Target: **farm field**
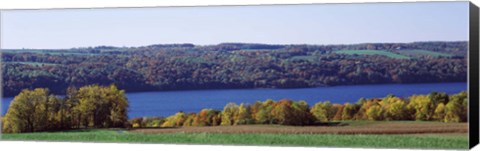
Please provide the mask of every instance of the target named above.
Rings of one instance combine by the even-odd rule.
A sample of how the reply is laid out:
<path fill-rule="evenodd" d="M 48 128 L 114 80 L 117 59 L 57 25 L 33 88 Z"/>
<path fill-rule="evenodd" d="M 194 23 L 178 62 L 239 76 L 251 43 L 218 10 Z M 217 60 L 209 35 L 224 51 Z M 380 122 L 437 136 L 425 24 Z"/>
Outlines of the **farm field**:
<path fill-rule="evenodd" d="M 6 62 L 6 64 L 22 64 L 36 66 L 49 65 L 54 66 L 52 65 L 57 65 L 59 64 L 50 63 L 34 62 Z"/>
<path fill-rule="evenodd" d="M 13 53 L 17 54 L 28 53 L 40 55 L 46 55 L 44 54 L 51 55 L 56 55 L 60 56 L 65 55 L 70 55 L 89 56 L 94 56 L 99 54 L 86 52 L 74 51 L 70 51 L 61 49 L 57 50 L 31 49 L 5 49 L 1 51 L 4 53 Z"/>
<path fill-rule="evenodd" d="M 342 123 L 337 126 L 293 126 L 271 125 L 247 125 L 225 126 L 194 127 L 166 128 L 136 129 L 130 131 L 132 132 L 153 134 L 151 133 L 264 133 L 287 134 L 414 134 L 437 133 L 468 133 L 468 123 L 451 123 L 429 122 L 414 122 L 406 121 L 384 122 L 362 121 L 355 121 L 351 122 Z"/>
<path fill-rule="evenodd" d="M 301 127 L 269 125 L 218 126 L 210 127 L 192 127 L 172 128 L 150 129 L 136 129 L 132 130 L 120 129 L 98 129 L 78 130 L 58 132 L 44 132 L 12 134 L 2 134 L 2 140 L 29 140 L 52 141 L 71 141 L 94 142 L 117 142 L 140 143 L 160 143 L 191 144 L 253 145 L 290 146 L 322 146 L 345 147 L 353 147 L 424 148 L 463 149 L 468 147 L 467 123 L 412 122 L 374 122 L 362 121 L 360 122 L 347 122 L 342 126 L 309 126 Z"/>
<path fill-rule="evenodd" d="M 390 52 L 379 50 L 339 50 L 334 52 L 339 54 L 356 55 L 380 55 L 385 56 L 396 59 L 410 59 L 410 57 L 404 55 L 398 54 L 397 54 Z"/>
<path fill-rule="evenodd" d="M 399 50 L 401 51 L 396 51 L 399 53 L 403 55 L 412 56 L 425 56 L 442 57 L 449 57 L 454 56 L 451 54 L 443 53 L 431 51 L 425 50 Z"/>

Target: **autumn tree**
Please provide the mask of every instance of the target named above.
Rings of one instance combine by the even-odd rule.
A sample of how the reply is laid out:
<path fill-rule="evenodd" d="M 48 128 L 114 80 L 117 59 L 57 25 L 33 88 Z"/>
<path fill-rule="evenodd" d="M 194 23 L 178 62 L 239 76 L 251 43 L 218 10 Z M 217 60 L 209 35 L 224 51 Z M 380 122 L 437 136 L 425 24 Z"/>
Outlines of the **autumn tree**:
<path fill-rule="evenodd" d="M 257 101 L 251 105 L 250 106 L 250 111 L 249 111 L 251 115 L 250 114 L 251 119 L 255 122 L 257 121 L 256 118 L 257 114 L 259 111 L 262 105 L 263 104 L 259 101 Z"/>
<path fill-rule="evenodd" d="M 272 124 L 273 122 L 273 118 L 271 112 L 273 108 L 273 106 L 276 102 L 272 100 L 268 99 L 270 100 L 267 100 L 262 103 L 261 104 L 254 118 L 255 118 L 256 123 L 261 124 Z"/>
<path fill-rule="evenodd" d="M 439 104 L 448 104 L 449 100 L 449 95 L 445 93 L 433 92 L 428 95 L 429 99 L 430 97 L 430 102 L 431 102 L 429 107 L 430 111 L 429 109 L 430 120 L 434 120 L 435 112 Z"/>
<path fill-rule="evenodd" d="M 357 111 L 357 106 L 353 104 L 347 103 L 345 103 L 343 107 L 343 110 L 341 114 L 342 120 L 352 120 Z"/>
<path fill-rule="evenodd" d="M 292 119 L 294 120 L 292 125 L 308 125 L 314 122 L 315 121 L 315 117 L 310 113 L 310 108 L 307 102 L 303 101 L 294 102 L 293 101 L 292 106 L 294 110 L 293 116 L 297 118 Z"/>
<path fill-rule="evenodd" d="M 124 91 L 119 89 L 114 85 L 107 87 L 103 87 L 96 85 L 92 85 L 90 86 L 86 86 L 79 89 L 76 95 L 79 104 L 75 106 L 74 110 L 79 113 L 80 121 L 84 127 L 120 127 L 124 125 L 128 120 L 127 113 L 128 103 Z"/>
<path fill-rule="evenodd" d="M 237 104 L 233 103 L 228 103 L 224 108 L 224 109 L 221 114 L 222 114 L 221 126 L 222 125 L 233 125 L 235 123 L 234 118 L 238 112 L 239 106 Z"/>
<path fill-rule="evenodd" d="M 74 128 L 80 128 L 82 123 L 81 118 L 82 120 L 82 114 L 80 110 L 81 109 L 77 107 L 79 103 L 78 93 L 78 89 L 75 87 L 68 87 L 66 94 L 65 101 L 65 110 L 64 110 L 66 118 L 66 123 L 68 123 Z"/>
<path fill-rule="evenodd" d="M 436 108 L 434 114 L 433 119 L 440 121 L 442 121 L 442 122 L 446 120 L 444 120 L 445 116 L 445 105 L 443 103 L 439 103 Z"/>
<path fill-rule="evenodd" d="M 71 88 L 67 89 L 67 94 L 63 99 L 50 94 L 48 89 L 43 88 L 39 88 L 32 90 L 24 90 L 14 98 L 4 119 L 3 129 L 7 132 L 30 132 L 52 130 L 60 130 L 76 128 L 93 127 L 125 127 L 128 121 L 127 113 L 128 103 L 124 91 L 119 89 L 114 85 L 106 87 L 95 85 L 83 87 L 79 89 Z"/>
<path fill-rule="evenodd" d="M 380 104 L 382 107 L 384 112 L 383 112 L 385 120 L 404 120 L 406 117 L 406 102 L 397 97 L 388 97 L 384 99 Z"/>
<path fill-rule="evenodd" d="M 193 123 L 197 121 L 194 120 L 197 118 L 197 114 L 195 113 L 189 113 L 188 115 L 187 113 L 187 117 L 184 122 L 182 126 L 197 126 Z"/>
<path fill-rule="evenodd" d="M 284 99 L 275 103 L 273 108 L 271 112 L 273 119 L 274 123 L 278 124 L 287 125 L 293 124 L 292 122 L 293 118 L 295 118 L 293 114 L 292 101 L 290 100 Z"/>
<path fill-rule="evenodd" d="M 249 124 L 254 123 L 253 119 L 251 118 L 250 107 L 242 103 L 238 108 L 236 115 L 235 113 L 234 121 L 234 125 L 238 125 Z"/>
<path fill-rule="evenodd" d="M 331 101 L 326 101 L 324 102 L 319 102 L 314 105 L 311 109 L 310 112 L 316 119 L 316 121 L 323 122 L 327 122 L 331 120 L 331 117 L 333 117 L 335 113 L 333 109 L 333 105 L 329 102 Z"/>
<path fill-rule="evenodd" d="M 185 121 L 186 121 L 187 117 L 187 115 L 183 112 L 178 112 L 174 115 L 170 116 L 166 118 L 164 123 L 160 126 L 163 127 L 176 127 L 183 126 Z"/>
<path fill-rule="evenodd" d="M 109 103 L 108 109 L 110 113 L 108 114 L 109 116 L 107 122 L 107 127 L 123 127 L 126 123 L 128 120 L 128 110 L 129 104 L 124 90 L 122 90 L 118 89 L 116 85 L 110 85 L 109 87 L 105 87 L 104 89 L 106 94 L 106 98 L 105 98 Z"/>
<path fill-rule="evenodd" d="M 428 96 L 424 95 L 413 95 L 415 96 L 411 96 L 409 100 L 410 100 L 409 104 L 407 106 L 408 109 L 413 110 L 415 114 L 413 116 L 415 120 L 420 120 L 427 121 L 431 119 L 431 114 L 430 116 L 431 110 L 434 110 L 435 108 L 432 109 L 430 103 L 431 105 L 431 100 Z"/>
<path fill-rule="evenodd" d="M 287 99 L 283 99 L 273 104 L 274 105 L 271 111 L 272 118 L 273 122 L 272 123 L 284 125 L 305 125 L 310 124 L 313 120 L 313 115 L 308 111 L 310 110 L 307 103 L 303 101 L 295 102 L 292 101 Z"/>
<path fill-rule="evenodd" d="M 361 106 L 359 110 L 358 111 L 355 116 L 357 118 L 355 119 L 361 120 L 365 120 L 369 119 L 366 112 L 367 112 L 367 111 L 370 107 L 374 105 L 378 105 L 378 104 L 381 100 L 382 99 L 378 99 L 374 98 L 375 99 L 364 100 L 366 101 L 361 101 L 361 103 L 358 103 L 356 104 Z"/>
<path fill-rule="evenodd" d="M 366 114 L 369 120 L 376 120 L 374 121 L 382 120 L 383 118 L 383 111 L 381 106 L 377 104 L 371 106 L 367 109 Z"/>
<path fill-rule="evenodd" d="M 9 108 L 4 118 L 3 125 L 3 132 L 9 133 L 32 132 L 48 130 L 49 126 L 49 122 L 53 122 L 53 114 L 49 113 L 50 109 L 49 110 L 50 105 L 49 102 L 56 98 L 50 94 L 48 89 L 40 88 L 32 90 L 23 90 L 20 94 L 15 97 L 11 103 Z"/>
<path fill-rule="evenodd" d="M 143 125 L 142 120 L 142 118 L 132 118 L 134 119 L 130 120 L 130 124 L 131 123 L 133 128 L 138 128 L 145 127 L 145 125 Z"/>
<path fill-rule="evenodd" d="M 453 95 L 450 97 L 450 101 L 445 105 L 445 116 L 444 118 L 445 122 L 466 122 L 467 120 L 467 110 L 466 106 L 467 102 L 467 96 L 465 92 L 461 92 L 461 93 Z"/>
<path fill-rule="evenodd" d="M 192 121 L 190 126 L 215 126 L 220 124 L 221 120 L 219 116 L 220 115 L 220 111 L 211 109 L 203 109 L 197 114 L 193 113 L 189 114 L 189 115 L 184 124 L 184 125 L 187 124 L 188 126 L 188 123 L 187 123 L 190 119 L 190 117 Z"/>
<path fill-rule="evenodd" d="M 342 116 L 344 107 L 342 104 L 333 104 L 332 107 L 335 112 L 334 116 L 332 118 L 333 121 L 340 121 L 342 120 Z"/>

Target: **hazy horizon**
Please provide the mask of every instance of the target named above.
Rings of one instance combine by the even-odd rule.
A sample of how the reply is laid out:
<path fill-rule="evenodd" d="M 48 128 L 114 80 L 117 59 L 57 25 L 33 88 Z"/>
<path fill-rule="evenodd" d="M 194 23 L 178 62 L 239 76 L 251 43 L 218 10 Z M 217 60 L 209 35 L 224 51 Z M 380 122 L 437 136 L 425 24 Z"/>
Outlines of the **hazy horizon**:
<path fill-rule="evenodd" d="M 468 41 L 468 2 L 425 2 L 421 3 L 379 3 L 345 4 L 280 5 L 240 6 L 182 7 L 134 8 L 76 9 L 52 10 L 10 10 L 1 12 L 1 49 L 64 49 L 103 46 L 126 47 L 136 47 L 160 44 L 182 44 L 186 43 L 203 46 L 224 43 L 247 43 L 289 45 L 345 45 L 369 43 L 402 43 L 444 41 Z"/>
<path fill-rule="evenodd" d="M 120 46 L 102 45 L 88 46 L 80 47 L 60 48 L 0 48 L 5 50 L 30 49 L 52 49 L 50 50 L 70 49 L 89 48 L 104 46 L 108 47 L 112 47 L 123 48 L 121 47 L 130 48 L 143 47 L 155 45 L 163 45 L 184 44 L 192 44 L 196 46 L 212 46 L 222 44 L 232 44 L 230 43 L 237 44 L 255 44 L 276 45 L 307 45 L 318 46 L 339 45 L 350 45 L 371 44 L 386 44 L 390 43 L 407 44 L 411 43 L 430 42 L 470 42 L 467 40 L 463 40 L 465 41 L 423 41 L 403 42 L 369 42 L 361 43 L 341 44 L 284 44 L 264 43 L 254 43 L 234 42 L 224 42 L 213 44 L 203 44 L 205 45 L 190 43 L 162 43 L 150 44 L 138 46 Z"/>

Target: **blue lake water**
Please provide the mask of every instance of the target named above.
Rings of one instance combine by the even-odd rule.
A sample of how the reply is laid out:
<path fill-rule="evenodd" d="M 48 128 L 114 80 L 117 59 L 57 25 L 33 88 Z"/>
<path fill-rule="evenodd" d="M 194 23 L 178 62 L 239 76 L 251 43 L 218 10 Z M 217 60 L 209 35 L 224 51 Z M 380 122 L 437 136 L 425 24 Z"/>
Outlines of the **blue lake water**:
<path fill-rule="evenodd" d="M 167 116 L 172 115 L 179 111 L 190 112 L 197 112 L 204 108 L 209 108 L 222 110 L 225 105 L 230 102 L 234 102 L 238 104 L 242 103 L 253 103 L 258 100 L 263 101 L 267 99 L 277 100 L 286 98 L 294 100 L 305 100 L 310 106 L 320 101 L 330 100 L 333 103 L 342 103 L 349 102 L 354 103 L 362 97 L 367 98 L 382 97 L 391 94 L 401 97 L 406 97 L 415 94 L 427 94 L 433 91 L 441 92 L 445 92 L 449 94 L 457 93 L 467 89 L 467 83 L 432 83 L 430 84 L 396 84 L 374 85 L 339 86 L 329 87 L 310 88 L 290 89 L 243 89 L 221 90 L 203 90 L 181 91 L 151 92 L 127 93 L 127 97 L 129 101 L 130 105 L 128 114 L 130 118 L 136 117 L 153 116 Z M 4 115 L 13 97 L 2 98 L 2 115 Z"/>

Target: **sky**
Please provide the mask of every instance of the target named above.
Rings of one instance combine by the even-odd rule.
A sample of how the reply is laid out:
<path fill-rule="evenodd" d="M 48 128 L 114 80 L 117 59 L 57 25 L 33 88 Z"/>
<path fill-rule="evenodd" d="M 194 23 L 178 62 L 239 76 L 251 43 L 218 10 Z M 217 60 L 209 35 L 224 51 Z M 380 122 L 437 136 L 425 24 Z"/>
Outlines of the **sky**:
<path fill-rule="evenodd" d="M 89 9 L 20 10 L 1 11 L 1 49 L 19 49 L 23 48 L 40 49 L 55 49 L 97 46 L 101 45 L 123 47 L 132 47 L 156 44 L 189 43 L 200 45 L 207 45 L 229 42 L 279 44 L 347 44 L 382 42 L 446 41 L 468 41 L 468 2 L 430 2 L 426 3 L 389 3 L 290 5 L 234 6 L 188 7 L 127 8 Z"/>

